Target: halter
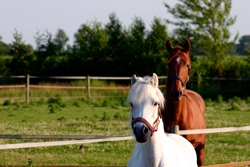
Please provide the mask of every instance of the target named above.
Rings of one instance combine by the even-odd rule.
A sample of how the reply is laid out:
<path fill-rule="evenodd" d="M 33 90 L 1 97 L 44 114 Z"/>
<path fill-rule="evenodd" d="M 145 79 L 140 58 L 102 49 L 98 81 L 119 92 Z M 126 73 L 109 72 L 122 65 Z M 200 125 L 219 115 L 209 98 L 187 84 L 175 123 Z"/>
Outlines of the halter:
<path fill-rule="evenodd" d="M 181 77 L 177 76 L 173 76 L 169 77 L 169 80 L 173 79 L 177 79 L 181 81 L 182 85 L 183 88 L 189 80 L 189 74 L 188 77 L 186 81 L 184 83 Z"/>
<path fill-rule="evenodd" d="M 132 120 L 131 125 L 133 129 L 133 124 L 137 122 L 142 122 L 146 124 L 150 130 L 152 132 L 150 137 L 152 137 L 154 132 L 158 131 L 158 126 L 160 122 L 160 118 L 162 118 L 162 115 L 160 109 L 160 104 L 158 104 L 158 116 L 154 122 L 153 125 L 155 126 L 151 126 L 149 122 L 145 119 L 141 117 L 138 117 L 134 119 L 133 117 Z"/>

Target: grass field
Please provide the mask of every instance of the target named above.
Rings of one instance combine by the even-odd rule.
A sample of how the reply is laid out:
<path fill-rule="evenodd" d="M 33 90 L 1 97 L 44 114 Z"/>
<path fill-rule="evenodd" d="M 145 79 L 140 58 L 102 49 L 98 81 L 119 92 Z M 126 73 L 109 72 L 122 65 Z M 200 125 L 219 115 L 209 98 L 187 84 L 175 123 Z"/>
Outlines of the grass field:
<path fill-rule="evenodd" d="M 103 135 L 126 136 L 131 135 L 128 123 L 130 108 L 125 102 L 127 98 L 105 99 L 92 100 L 90 103 L 85 99 L 64 100 L 59 96 L 46 100 L 42 98 L 38 101 L 33 101 L 29 104 L 16 101 L 12 102 L 9 100 L 4 101 L 0 107 L 0 134 L 10 134 L 49 135 Z M 135 142 L 131 140 L 125 141 L 105 142 L 89 144 L 85 144 L 83 149 L 79 150 L 79 145 L 74 145 L 47 147 L 18 149 L 0 150 L 0 165 L 26 165 L 30 164 L 35 165 L 88 165 L 95 166 L 100 165 L 104 166 L 111 165 L 126 165 L 132 154 Z M 206 142 L 206 156 L 205 165 L 209 165 L 250 160 L 250 132 L 245 131 L 243 132 L 234 132 L 226 133 L 208 134 Z M 222 97 L 218 97 L 217 102 L 210 99 L 206 99 L 206 120 L 208 128 L 214 128 L 234 126 L 235 127 L 250 125 L 250 100 L 242 100 L 236 97 L 227 101 L 223 101 Z M 0 139 L 0 144 L 20 143 L 27 142 L 50 141 L 48 140 Z"/>

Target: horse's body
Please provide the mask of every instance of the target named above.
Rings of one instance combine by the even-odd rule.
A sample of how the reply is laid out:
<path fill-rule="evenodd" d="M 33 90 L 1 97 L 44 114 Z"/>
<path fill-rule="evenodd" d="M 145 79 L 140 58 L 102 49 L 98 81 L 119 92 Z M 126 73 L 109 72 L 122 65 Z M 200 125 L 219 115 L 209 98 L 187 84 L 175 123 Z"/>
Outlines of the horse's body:
<path fill-rule="evenodd" d="M 197 160 L 195 151 L 193 147 L 184 137 L 174 134 L 167 134 L 164 132 L 163 121 L 162 121 L 160 109 L 163 109 L 164 105 L 164 98 L 162 93 L 158 88 L 158 78 L 156 74 L 153 74 L 153 79 L 147 78 L 138 78 L 134 75 L 132 78 L 132 88 L 128 97 L 131 107 L 130 121 L 133 133 L 138 143 L 135 148 L 132 156 L 128 163 L 127 167 L 197 167 Z"/>
<path fill-rule="evenodd" d="M 186 84 L 189 78 L 189 73 L 191 69 L 191 63 L 189 55 L 190 48 L 190 44 L 187 39 L 183 48 L 179 47 L 173 48 L 169 41 L 166 43 L 166 47 L 170 54 L 168 61 L 168 78 L 166 88 L 166 98 L 165 109 L 163 113 L 164 127 L 165 131 L 169 131 L 172 125 L 179 125 L 180 130 L 201 129 L 206 129 L 205 114 L 205 105 L 203 100 L 201 96 L 197 93 L 193 91 L 186 89 Z M 191 142 L 195 149 L 197 156 L 197 162 L 199 166 L 203 165 L 205 157 L 205 153 L 204 153 L 206 134 L 197 134 L 193 135 L 186 135 L 184 136 L 187 140 Z"/>

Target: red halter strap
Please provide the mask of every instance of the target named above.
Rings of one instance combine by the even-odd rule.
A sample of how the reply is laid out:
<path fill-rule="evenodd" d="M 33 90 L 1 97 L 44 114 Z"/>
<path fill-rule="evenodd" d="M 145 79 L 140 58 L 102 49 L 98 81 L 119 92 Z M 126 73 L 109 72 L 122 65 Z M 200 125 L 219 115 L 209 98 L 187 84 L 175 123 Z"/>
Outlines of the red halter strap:
<path fill-rule="evenodd" d="M 155 120 L 153 124 L 154 126 L 152 127 L 150 123 L 145 119 L 141 117 L 135 118 L 136 119 L 132 118 L 131 126 L 133 127 L 133 124 L 137 122 L 142 122 L 146 124 L 151 131 L 152 132 L 150 137 L 154 135 L 152 134 L 158 130 L 158 126 L 160 122 L 160 119 L 158 118 L 162 118 L 162 116 L 160 108 L 160 104 L 158 104 L 158 116 L 156 120 Z"/>

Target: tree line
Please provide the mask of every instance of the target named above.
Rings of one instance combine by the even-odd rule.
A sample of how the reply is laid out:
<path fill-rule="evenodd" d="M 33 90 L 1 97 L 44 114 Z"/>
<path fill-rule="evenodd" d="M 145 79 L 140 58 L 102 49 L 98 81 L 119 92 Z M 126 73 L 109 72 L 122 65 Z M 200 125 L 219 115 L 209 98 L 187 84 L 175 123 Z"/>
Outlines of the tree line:
<path fill-rule="evenodd" d="M 10 44 L 6 44 L 0 40 L 0 55 L 12 55 L 12 59 L 7 59 L 0 56 L 0 75 L 22 75 L 26 74 L 43 76 L 62 75 L 67 75 L 82 76 L 86 75 L 99 76 L 131 76 L 132 74 L 143 75 L 147 75 L 154 72 L 160 75 L 167 75 L 167 69 L 166 62 L 168 54 L 165 48 L 165 42 L 170 39 L 173 46 L 182 46 L 186 38 L 190 40 L 192 46 L 191 55 L 191 59 L 193 63 L 193 76 L 206 76 L 231 77 L 230 69 L 225 68 L 237 60 L 233 58 L 228 58 L 228 56 L 237 54 L 242 55 L 249 54 L 250 47 L 250 40 L 249 35 L 242 36 L 236 46 L 235 42 L 238 37 L 238 33 L 231 42 L 230 37 L 229 27 L 235 23 L 236 17 L 230 17 L 231 0 L 213 0 L 209 1 L 203 0 L 180 0 L 173 8 L 166 4 L 165 5 L 167 9 L 176 19 L 172 20 L 156 18 L 151 23 L 150 30 L 147 30 L 144 21 L 139 17 L 135 17 L 131 25 L 126 29 L 118 18 L 115 13 L 109 14 L 109 22 L 105 25 L 99 22 L 95 21 L 81 25 L 74 36 L 74 45 L 67 45 L 69 38 L 63 30 L 59 28 L 54 37 L 47 29 L 43 34 L 39 30 L 35 36 L 36 48 L 26 44 L 22 38 L 22 34 L 15 30 L 14 37 L 14 41 Z M 238 64 L 243 65 L 245 69 L 249 69 L 248 59 L 243 61 L 239 59 Z M 167 24 L 172 24 L 177 27 L 171 34 L 167 29 Z M 249 73 L 242 74 L 238 71 L 239 75 L 233 77 L 246 77 Z M 240 71 L 237 64 L 233 69 Z"/>

